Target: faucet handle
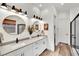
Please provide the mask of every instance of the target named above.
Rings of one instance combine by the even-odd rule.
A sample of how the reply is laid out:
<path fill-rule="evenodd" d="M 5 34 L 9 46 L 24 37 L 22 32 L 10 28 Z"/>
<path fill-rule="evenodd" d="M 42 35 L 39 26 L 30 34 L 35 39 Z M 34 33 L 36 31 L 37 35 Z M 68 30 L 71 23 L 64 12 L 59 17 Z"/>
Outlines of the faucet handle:
<path fill-rule="evenodd" d="M 17 39 L 19 38 L 16 38 L 16 42 L 17 44 L 19 40 Z"/>
<path fill-rule="evenodd" d="M 0 43 L 2 43 L 1 37 L 0 39 Z"/>
<path fill-rule="evenodd" d="M 1 44 L 3 39 L 4 41 L 3 35 L 4 34 L 0 33 L 0 42 Z"/>

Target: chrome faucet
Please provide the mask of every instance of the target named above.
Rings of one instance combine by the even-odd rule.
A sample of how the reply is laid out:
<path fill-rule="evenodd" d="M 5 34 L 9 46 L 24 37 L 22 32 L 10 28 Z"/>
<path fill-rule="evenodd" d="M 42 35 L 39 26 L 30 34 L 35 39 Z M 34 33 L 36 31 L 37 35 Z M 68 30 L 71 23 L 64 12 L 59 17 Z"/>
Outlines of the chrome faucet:
<path fill-rule="evenodd" d="M 19 38 L 16 38 L 16 42 L 17 44 L 19 40 L 17 39 Z"/>

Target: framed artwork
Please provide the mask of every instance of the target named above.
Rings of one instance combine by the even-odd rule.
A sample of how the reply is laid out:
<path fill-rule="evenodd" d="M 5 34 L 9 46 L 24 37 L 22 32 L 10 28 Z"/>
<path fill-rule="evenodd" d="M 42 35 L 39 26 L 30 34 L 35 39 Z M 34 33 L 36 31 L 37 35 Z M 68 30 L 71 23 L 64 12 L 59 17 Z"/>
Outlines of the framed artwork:
<path fill-rule="evenodd" d="M 44 30 L 48 30 L 48 23 L 45 23 L 44 26 Z"/>
<path fill-rule="evenodd" d="M 37 24 L 35 24 L 35 30 L 39 30 L 39 25 Z"/>

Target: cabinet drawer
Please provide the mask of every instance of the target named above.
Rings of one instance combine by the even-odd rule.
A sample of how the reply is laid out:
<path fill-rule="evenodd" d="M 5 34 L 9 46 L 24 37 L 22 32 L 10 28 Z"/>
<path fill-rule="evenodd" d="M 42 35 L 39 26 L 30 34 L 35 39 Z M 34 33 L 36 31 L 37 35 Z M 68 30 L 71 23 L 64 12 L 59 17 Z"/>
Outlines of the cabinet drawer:
<path fill-rule="evenodd" d="M 41 47 L 40 41 L 33 43 L 33 51 L 34 55 L 39 55 L 36 53 L 38 53 Z"/>
<path fill-rule="evenodd" d="M 41 43 L 43 47 L 46 47 L 47 46 L 47 42 L 46 39 L 43 39 Z"/>
<path fill-rule="evenodd" d="M 34 55 L 40 55 L 46 48 L 46 41 L 43 39 L 33 44 L 33 51 Z"/>
<path fill-rule="evenodd" d="M 24 56 L 33 56 L 33 54 L 32 45 L 27 45 L 29 46 L 25 46 L 24 49 Z"/>
<path fill-rule="evenodd" d="M 16 50 L 10 53 L 6 54 L 6 56 L 21 56 L 23 54 L 23 50 L 25 50 L 21 48 L 21 49 Z"/>
<path fill-rule="evenodd" d="M 26 46 L 20 49 L 14 51 L 8 54 L 5 55 L 8 56 L 33 56 L 33 54 L 32 45 L 27 45 L 29 46 Z"/>
<path fill-rule="evenodd" d="M 47 42 L 46 44 L 46 39 L 42 39 L 41 44 L 41 49 L 40 47 L 41 50 L 41 54 L 47 47 L 46 46 Z"/>

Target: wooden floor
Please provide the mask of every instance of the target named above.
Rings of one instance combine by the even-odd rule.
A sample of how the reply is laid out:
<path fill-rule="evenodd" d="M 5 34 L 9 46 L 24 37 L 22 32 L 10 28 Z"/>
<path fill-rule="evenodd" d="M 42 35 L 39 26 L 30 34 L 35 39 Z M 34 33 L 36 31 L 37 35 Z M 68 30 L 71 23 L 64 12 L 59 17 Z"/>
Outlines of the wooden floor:
<path fill-rule="evenodd" d="M 54 56 L 54 52 L 46 49 L 42 54 L 39 55 L 41 56 Z"/>
<path fill-rule="evenodd" d="M 42 54 L 39 55 L 41 56 L 72 56 L 72 50 L 71 46 L 70 46 L 67 44 L 63 43 L 59 43 L 57 46 L 55 51 L 54 52 L 46 49 Z"/>

